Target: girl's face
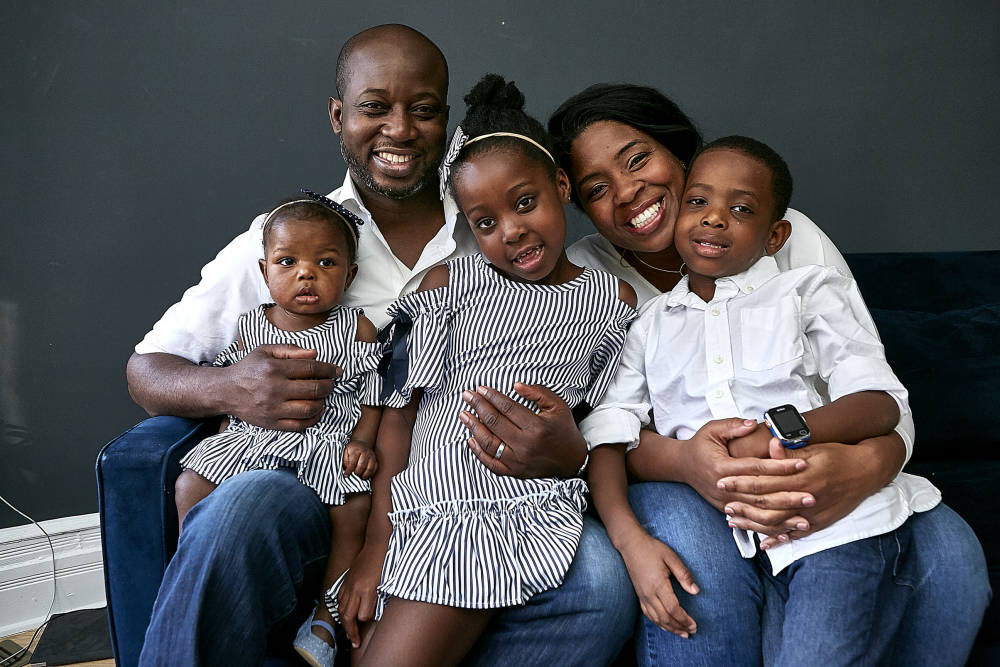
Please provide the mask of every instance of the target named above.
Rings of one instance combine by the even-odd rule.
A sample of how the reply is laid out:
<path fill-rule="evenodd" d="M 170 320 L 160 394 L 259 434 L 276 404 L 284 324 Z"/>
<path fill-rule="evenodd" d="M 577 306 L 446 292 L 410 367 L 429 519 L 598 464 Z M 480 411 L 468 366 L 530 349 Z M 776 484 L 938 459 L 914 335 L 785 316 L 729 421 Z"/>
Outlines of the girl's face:
<path fill-rule="evenodd" d="M 680 198 L 684 185 L 684 166 L 668 149 L 648 135 L 628 125 L 614 121 L 599 121 L 588 126 L 571 144 L 571 165 L 573 183 L 583 208 L 599 232 L 616 246 L 637 252 L 654 253 L 671 247 Z"/>
<path fill-rule="evenodd" d="M 357 266 L 351 262 L 345 231 L 325 220 L 303 219 L 286 219 L 272 226 L 265 247 L 265 256 L 260 262 L 261 271 L 276 306 L 267 311 L 273 324 L 284 330 L 297 331 L 321 324 L 340 299 L 356 274 Z"/>
<path fill-rule="evenodd" d="M 513 279 L 528 282 L 558 284 L 574 278 L 573 265 L 566 259 L 563 247 L 566 229 L 563 205 L 569 201 L 569 181 L 564 171 L 558 170 L 554 180 L 544 165 L 513 149 L 501 149 L 480 154 L 459 164 L 454 176 L 457 201 L 466 217 L 484 255 L 495 267 Z"/>

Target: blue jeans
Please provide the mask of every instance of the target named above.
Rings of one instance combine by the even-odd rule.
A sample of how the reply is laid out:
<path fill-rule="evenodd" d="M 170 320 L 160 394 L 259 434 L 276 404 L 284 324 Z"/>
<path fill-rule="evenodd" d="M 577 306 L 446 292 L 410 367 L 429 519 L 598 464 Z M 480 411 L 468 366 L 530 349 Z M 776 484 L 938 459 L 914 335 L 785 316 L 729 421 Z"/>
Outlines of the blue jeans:
<path fill-rule="evenodd" d="M 752 560 L 741 559 L 724 516 L 684 484 L 647 483 L 630 486 L 629 497 L 636 515 L 647 530 L 673 548 L 689 568 L 702 591 L 693 597 L 674 586 L 682 605 L 698 624 L 698 631 L 688 641 L 662 631 L 643 617 L 635 640 L 639 665 L 671 663 L 689 665 L 731 664 L 743 666 L 774 663 L 783 625 L 789 614 L 770 577 Z M 959 516 L 942 504 L 928 512 L 915 514 L 899 529 L 880 543 L 898 543 L 898 554 L 891 556 L 892 583 L 878 588 L 874 605 L 878 612 L 875 634 L 879 637 L 876 662 L 905 665 L 962 665 L 969 652 L 990 597 L 984 554 L 973 532 Z M 813 627 L 804 644 L 829 641 L 820 635 L 824 627 Z M 820 589 L 811 595 L 833 597 Z"/>
<path fill-rule="evenodd" d="M 261 665 L 267 645 L 290 647 L 297 626 L 306 618 L 320 589 L 331 538 L 328 511 L 312 491 L 298 482 L 291 471 L 247 471 L 224 482 L 188 513 L 176 554 L 166 570 L 153 610 L 140 661 L 142 665 Z M 579 549 L 563 586 L 534 597 L 527 605 L 500 611 L 469 657 L 474 664 L 561 665 L 606 663 L 613 659 L 629 637 L 636 613 L 635 599 L 623 564 L 599 523 L 587 517 Z"/>

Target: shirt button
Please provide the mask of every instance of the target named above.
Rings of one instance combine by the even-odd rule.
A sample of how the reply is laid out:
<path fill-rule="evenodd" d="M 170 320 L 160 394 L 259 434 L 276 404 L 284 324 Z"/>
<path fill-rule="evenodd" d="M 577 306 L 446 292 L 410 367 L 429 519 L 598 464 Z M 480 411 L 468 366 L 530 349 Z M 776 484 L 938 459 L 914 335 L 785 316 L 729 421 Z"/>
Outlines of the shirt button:
<path fill-rule="evenodd" d="M 719 364 L 723 363 L 724 359 L 721 355 L 716 355 L 713 359 L 714 363 Z"/>
<path fill-rule="evenodd" d="M 747 286 L 746 290 L 748 293 L 752 293 L 754 291 L 754 287 L 752 286 Z"/>
<path fill-rule="evenodd" d="M 711 310 L 711 314 L 714 316 L 718 316 L 720 315 L 720 311 L 718 308 L 714 308 Z"/>
<path fill-rule="evenodd" d="M 722 398 L 723 394 L 722 390 L 716 390 L 714 393 L 715 398 Z"/>

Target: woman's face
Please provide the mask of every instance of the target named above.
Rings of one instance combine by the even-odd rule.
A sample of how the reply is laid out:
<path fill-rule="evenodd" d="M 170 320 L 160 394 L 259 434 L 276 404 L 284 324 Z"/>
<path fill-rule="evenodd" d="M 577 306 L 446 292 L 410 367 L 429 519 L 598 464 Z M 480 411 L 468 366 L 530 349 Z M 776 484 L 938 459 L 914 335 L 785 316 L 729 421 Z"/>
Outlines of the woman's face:
<path fill-rule="evenodd" d="M 648 253 L 659 252 L 672 246 L 674 228 L 685 177 L 683 165 L 668 149 L 647 134 L 628 125 L 614 121 L 599 121 L 588 126 L 571 144 L 572 184 L 585 211 L 599 232 L 616 246 L 633 251 Z"/>

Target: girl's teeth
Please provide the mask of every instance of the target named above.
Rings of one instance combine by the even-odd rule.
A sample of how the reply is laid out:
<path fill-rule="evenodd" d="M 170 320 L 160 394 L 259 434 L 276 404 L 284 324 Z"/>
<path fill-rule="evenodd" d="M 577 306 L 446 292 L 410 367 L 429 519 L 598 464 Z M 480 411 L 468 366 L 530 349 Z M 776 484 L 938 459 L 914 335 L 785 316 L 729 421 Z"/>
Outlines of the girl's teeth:
<path fill-rule="evenodd" d="M 647 225 L 658 213 L 661 207 L 661 203 L 659 201 L 654 204 L 629 221 L 628 224 L 634 228 L 641 228 Z"/>

